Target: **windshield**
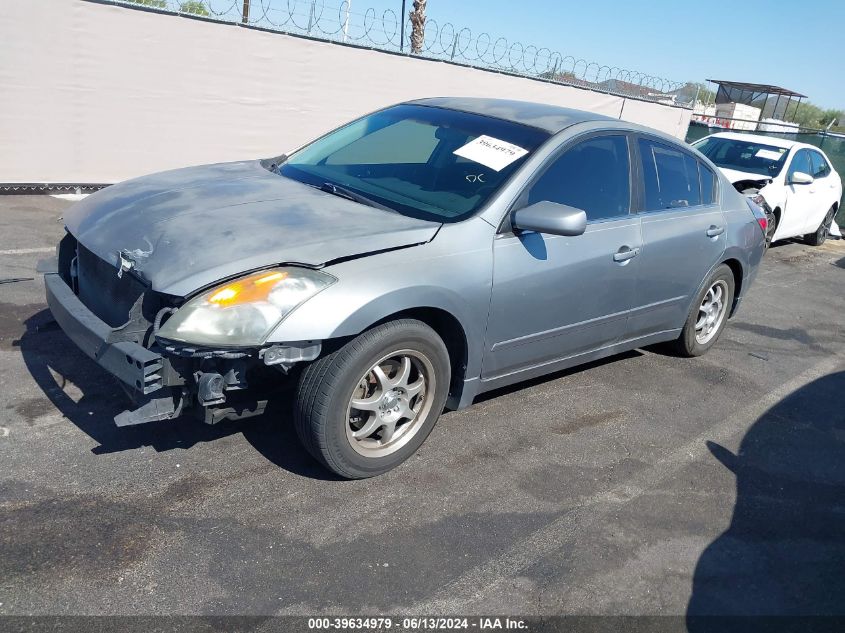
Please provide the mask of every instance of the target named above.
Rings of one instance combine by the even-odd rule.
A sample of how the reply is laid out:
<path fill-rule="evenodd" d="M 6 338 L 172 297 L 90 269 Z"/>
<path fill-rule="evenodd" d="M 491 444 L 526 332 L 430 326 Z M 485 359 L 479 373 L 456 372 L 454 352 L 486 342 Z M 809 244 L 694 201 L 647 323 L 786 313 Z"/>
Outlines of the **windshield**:
<path fill-rule="evenodd" d="M 719 167 L 770 177 L 778 176 L 784 165 L 788 154 L 787 148 L 762 144 L 754 141 L 708 136 L 692 145 Z"/>
<path fill-rule="evenodd" d="M 367 116 L 333 132 L 296 152 L 277 169 L 281 175 L 340 195 L 346 192 L 362 202 L 385 207 L 410 216 L 442 222 L 455 222 L 473 214 L 503 185 L 508 178 L 549 135 L 542 130 L 498 119 L 440 108 L 414 105 L 399 105 Z"/>

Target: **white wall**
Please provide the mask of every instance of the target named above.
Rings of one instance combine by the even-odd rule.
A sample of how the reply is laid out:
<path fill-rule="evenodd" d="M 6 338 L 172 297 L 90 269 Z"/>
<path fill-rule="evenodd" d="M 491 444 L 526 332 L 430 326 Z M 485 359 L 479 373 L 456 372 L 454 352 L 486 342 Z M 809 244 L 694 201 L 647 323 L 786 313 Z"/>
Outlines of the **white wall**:
<path fill-rule="evenodd" d="M 544 102 L 589 110 L 645 124 L 682 138 L 691 115 L 688 110 L 438 62 L 339 45 L 200 20 L 78 0 L 22 0 L 4 3 L 0 17 L 0 182 L 107 183 L 178 166 L 274 155 L 288 151 L 348 120 L 388 104 L 426 96 L 492 96 Z"/>

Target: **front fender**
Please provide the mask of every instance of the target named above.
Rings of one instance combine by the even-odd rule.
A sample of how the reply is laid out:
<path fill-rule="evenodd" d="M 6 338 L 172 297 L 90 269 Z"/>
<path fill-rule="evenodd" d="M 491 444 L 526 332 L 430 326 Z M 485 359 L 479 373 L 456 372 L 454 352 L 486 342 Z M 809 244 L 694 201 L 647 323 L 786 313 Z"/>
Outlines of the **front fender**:
<path fill-rule="evenodd" d="M 339 281 L 295 309 L 270 335 L 267 342 L 322 341 L 356 335 L 389 316 L 405 311 L 423 308 L 434 308 L 448 313 L 460 324 L 466 337 L 467 353 L 466 378 L 476 376 L 479 372 L 490 300 L 492 277 L 492 248 L 493 228 L 481 220 L 449 226 L 430 244 L 378 254 L 342 263 L 327 268 Z"/>

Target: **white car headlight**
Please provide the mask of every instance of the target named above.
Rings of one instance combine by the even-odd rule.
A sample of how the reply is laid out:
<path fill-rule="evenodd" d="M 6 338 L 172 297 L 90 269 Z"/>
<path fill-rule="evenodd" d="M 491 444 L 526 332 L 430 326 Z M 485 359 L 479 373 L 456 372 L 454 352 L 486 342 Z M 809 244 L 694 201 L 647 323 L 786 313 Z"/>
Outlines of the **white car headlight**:
<path fill-rule="evenodd" d="M 191 299 L 174 313 L 158 331 L 158 336 L 166 339 L 202 345 L 247 346 L 260 345 L 276 326 L 299 305 L 338 280 L 329 274 L 309 269 L 294 267 L 283 267 L 261 271 L 232 281 L 212 289 Z"/>

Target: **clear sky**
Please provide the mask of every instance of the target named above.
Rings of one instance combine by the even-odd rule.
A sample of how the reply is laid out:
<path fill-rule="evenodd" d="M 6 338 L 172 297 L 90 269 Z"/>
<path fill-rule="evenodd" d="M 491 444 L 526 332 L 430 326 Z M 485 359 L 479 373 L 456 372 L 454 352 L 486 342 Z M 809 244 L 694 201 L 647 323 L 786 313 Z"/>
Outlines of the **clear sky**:
<path fill-rule="evenodd" d="M 495 39 L 499 36 L 607 65 L 643 72 L 676 81 L 700 81 L 711 78 L 778 85 L 808 95 L 811 101 L 822 107 L 845 109 L 845 0 L 816 0 L 804 3 L 781 0 L 713 0 L 709 2 L 655 0 L 428 0 L 427 15 L 439 22 L 450 21 L 457 27 L 468 26 L 475 34 L 486 31 Z M 352 0 L 352 9 L 356 14 L 368 8 L 393 8 L 398 15 L 402 0 Z M 324 0 L 327 8 L 339 4 L 339 0 Z M 412 0 L 406 0 L 407 10 L 411 10 Z"/>

